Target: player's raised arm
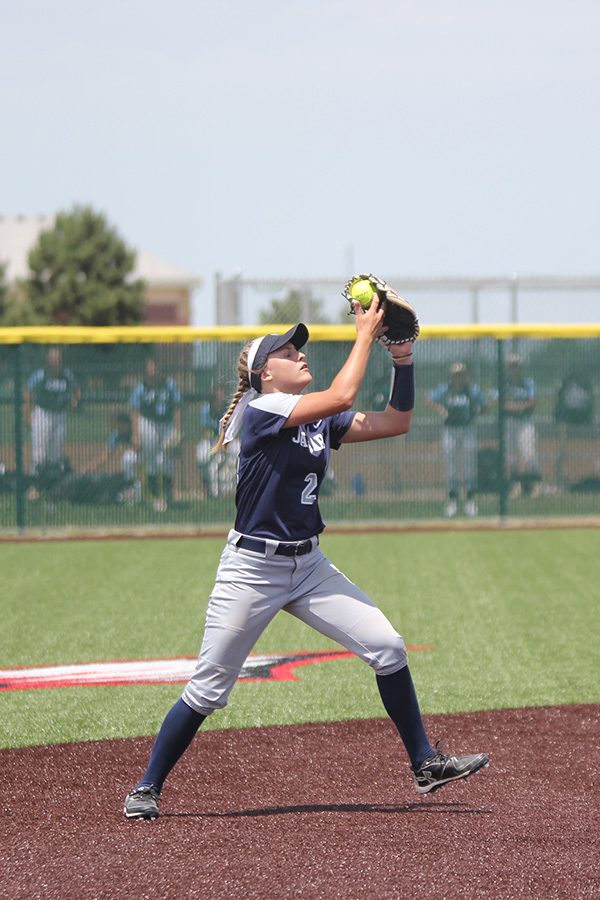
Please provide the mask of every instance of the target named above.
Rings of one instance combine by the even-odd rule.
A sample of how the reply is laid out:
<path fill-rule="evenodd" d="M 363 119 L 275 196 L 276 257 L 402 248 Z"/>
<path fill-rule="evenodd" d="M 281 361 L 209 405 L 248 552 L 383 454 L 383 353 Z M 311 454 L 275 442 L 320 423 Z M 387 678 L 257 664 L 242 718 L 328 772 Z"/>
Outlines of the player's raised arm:
<path fill-rule="evenodd" d="M 350 427 L 342 439 L 340 443 L 362 442 L 406 434 L 410 428 L 415 399 L 413 356 L 412 342 L 400 345 L 389 345 L 387 349 L 392 356 L 393 366 L 389 401 L 384 411 L 378 412 L 357 412 Z"/>
<path fill-rule="evenodd" d="M 357 333 L 355 342 L 346 361 L 327 389 L 302 396 L 289 416 L 285 427 L 294 427 L 328 417 L 351 409 L 363 381 L 372 347 L 382 334 L 382 325 L 383 311 L 380 307 L 379 299 L 375 298 L 368 310 L 363 310 L 359 302 L 354 300 Z M 305 360 L 304 356 L 300 351 L 300 355 Z"/>

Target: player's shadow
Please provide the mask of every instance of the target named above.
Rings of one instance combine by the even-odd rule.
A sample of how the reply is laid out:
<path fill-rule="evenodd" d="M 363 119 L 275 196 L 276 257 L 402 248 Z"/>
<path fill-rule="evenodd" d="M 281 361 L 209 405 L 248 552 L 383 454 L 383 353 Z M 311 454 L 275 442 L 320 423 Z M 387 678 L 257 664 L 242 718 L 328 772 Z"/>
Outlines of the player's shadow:
<path fill-rule="evenodd" d="M 319 813 L 328 812 L 338 813 L 397 814 L 416 814 L 423 813 L 469 815 L 489 815 L 493 813 L 492 809 L 471 808 L 462 803 L 455 801 L 447 802 L 426 800 L 402 805 L 390 804 L 360 803 L 320 804 L 304 804 L 284 806 L 274 806 L 219 812 L 195 812 L 167 813 L 161 814 L 161 818 L 234 818 L 275 816 L 291 814 Z"/>

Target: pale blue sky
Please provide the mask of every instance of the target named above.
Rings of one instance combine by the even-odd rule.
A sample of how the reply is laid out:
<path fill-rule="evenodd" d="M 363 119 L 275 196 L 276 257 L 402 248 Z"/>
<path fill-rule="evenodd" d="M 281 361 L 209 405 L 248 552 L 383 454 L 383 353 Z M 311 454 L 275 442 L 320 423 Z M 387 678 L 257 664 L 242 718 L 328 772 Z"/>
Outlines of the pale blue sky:
<path fill-rule="evenodd" d="M 419 276 L 463 274 L 600 274 L 600 3 L 596 0 L 404 0 L 232 0 L 220 3 L 201 0 L 105 0 L 94 4 L 80 0 L 21 0 L 3 4 L 0 103 L 3 136 L 0 193 L 0 213 L 51 213 L 81 201 L 104 211 L 128 242 L 199 274 L 208 282 L 208 303 L 215 271 L 253 276 L 345 275 L 346 247 L 353 245 L 355 269 Z"/>

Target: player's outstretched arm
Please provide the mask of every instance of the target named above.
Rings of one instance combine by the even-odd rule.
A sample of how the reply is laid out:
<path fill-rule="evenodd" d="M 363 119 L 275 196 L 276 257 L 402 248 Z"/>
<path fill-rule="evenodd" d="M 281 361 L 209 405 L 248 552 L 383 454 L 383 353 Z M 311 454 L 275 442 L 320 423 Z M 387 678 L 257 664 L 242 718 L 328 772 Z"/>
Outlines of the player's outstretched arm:
<path fill-rule="evenodd" d="M 295 427 L 351 409 L 363 381 L 372 347 L 382 333 L 382 322 L 383 312 L 381 308 L 377 297 L 366 312 L 356 300 L 355 303 L 357 336 L 349 356 L 327 390 L 304 395 L 298 402 L 287 420 L 285 427 Z"/>
<path fill-rule="evenodd" d="M 414 377 L 412 349 L 412 343 L 409 350 L 405 344 L 402 348 L 388 348 L 394 359 L 394 367 L 390 399 L 384 412 L 357 412 L 349 429 L 342 439 L 342 443 L 362 442 L 406 434 L 410 428 L 414 403 Z"/>

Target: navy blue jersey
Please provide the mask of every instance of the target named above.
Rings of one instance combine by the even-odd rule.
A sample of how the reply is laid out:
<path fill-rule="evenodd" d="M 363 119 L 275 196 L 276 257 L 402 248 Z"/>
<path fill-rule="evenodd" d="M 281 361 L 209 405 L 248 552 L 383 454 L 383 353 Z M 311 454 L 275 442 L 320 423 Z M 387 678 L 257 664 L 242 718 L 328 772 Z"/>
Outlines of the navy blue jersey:
<path fill-rule="evenodd" d="M 64 368 L 59 374 L 53 375 L 42 368 L 35 371 L 27 381 L 27 387 L 31 392 L 34 404 L 50 412 L 61 412 L 69 406 L 75 394 L 76 384 L 73 374 L 70 369 Z"/>
<path fill-rule="evenodd" d="M 338 449 L 341 440 L 351 426 L 355 413 L 350 411 L 294 428 L 283 428 L 301 395 L 276 393 L 259 396 L 251 401 L 244 413 L 242 421 L 236 500 L 237 513 L 235 525 L 236 530 L 247 535 L 284 541 L 300 541 L 321 533 L 324 527 L 318 504 L 319 489 L 328 466 L 330 449 Z"/>

